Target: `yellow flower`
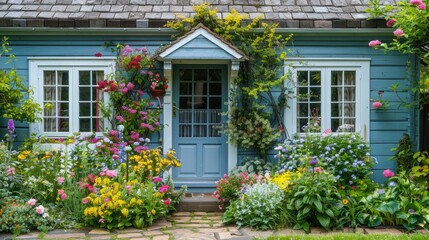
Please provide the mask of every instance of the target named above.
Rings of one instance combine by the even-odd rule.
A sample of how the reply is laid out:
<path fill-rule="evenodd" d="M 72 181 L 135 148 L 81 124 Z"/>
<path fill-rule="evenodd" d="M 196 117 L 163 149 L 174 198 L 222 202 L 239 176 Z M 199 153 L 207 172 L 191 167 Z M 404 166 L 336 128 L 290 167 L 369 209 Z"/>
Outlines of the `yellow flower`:
<path fill-rule="evenodd" d="M 143 201 L 139 199 L 138 201 L 137 199 L 137 205 L 142 205 L 143 203 Z"/>
<path fill-rule="evenodd" d="M 128 217 L 129 211 L 127 208 L 123 208 L 121 211 L 121 212 L 124 217 Z"/>
<path fill-rule="evenodd" d="M 151 210 L 152 215 L 155 215 L 156 214 L 156 210 L 154 209 Z"/>
<path fill-rule="evenodd" d="M 18 155 L 18 159 L 23 160 L 27 159 L 26 158 L 26 156 L 25 155 L 21 153 L 21 154 Z"/>
<path fill-rule="evenodd" d="M 22 152 L 22 154 L 27 155 L 28 155 L 32 152 L 30 150 L 26 150 Z"/>
<path fill-rule="evenodd" d="M 342 202 L 345 206 L 346 205 L 349 203 L 349 200 L 347 199 L 343 199 Z"/>

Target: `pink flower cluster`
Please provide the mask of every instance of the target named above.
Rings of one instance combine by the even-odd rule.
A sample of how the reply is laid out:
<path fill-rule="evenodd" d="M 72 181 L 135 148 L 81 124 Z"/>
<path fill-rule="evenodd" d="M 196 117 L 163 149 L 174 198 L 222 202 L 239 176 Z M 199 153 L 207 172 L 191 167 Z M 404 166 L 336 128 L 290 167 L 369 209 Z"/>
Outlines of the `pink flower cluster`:
<path fill-rule="evenodd" d="M 59 191 L 58 189 L 58 194 L 62 200 L 66 200 L 67 198 L 67 194 L 66 194 L 64 189 L 60 189 Z"/>
<path fill-rule="evenodd" d="M 382 107 L 383 105 L 381 102 L 377 101 L 372 104 L 374 109 L 378 109 Z"/>
<path fill-rule="evenodd" d="M 103 170 L 100 174 L 100 176 L 105 176 L 110 177 L 114 178 L 112 177 L 117 177 L 118 173 L 118 170 L 110 170 L 106 168 L 106 169 Z"/>
<path fill-rule="evenodd" d="M 383 171 L 383 174 L 385 178 L 390 178 L 394 176 L 396 174 L 394 172 L 389 169 L 387 169 Z"/>
<path fill-rule="evenodd" d="M 421 1 L 423 0 L 410 0 L 410 4 L 413 5 L 417 5 L 417 8 L 420 10 L 424 10 L 426 9 L 426 5 Z"/>

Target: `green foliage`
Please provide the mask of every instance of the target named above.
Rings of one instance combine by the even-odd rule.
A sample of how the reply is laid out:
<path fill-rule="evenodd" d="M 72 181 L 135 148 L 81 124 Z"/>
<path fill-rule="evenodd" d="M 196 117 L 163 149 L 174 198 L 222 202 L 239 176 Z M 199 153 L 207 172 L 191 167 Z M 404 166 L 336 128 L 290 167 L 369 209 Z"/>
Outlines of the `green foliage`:
<path fill-rule="evenodd" d="M 370 227 L 375 227 L 382 224 L 385 225 L 401 225 L 406 229 L 410 231 L 415 230 L 418 226 L 427 228 L 429 223 L 429 196 L 424 183 L 416 182 L 410 177 L 403 174 L 398 174 L 397 176 L 391 177 L 385 189 L 380 189 L 360 201 L 367 211 L 361 215 L 360 222 L 366 224 Z"/>
<path fill-rule="evenodd" d="M 397 147 L 391 149 L 391 151 L 395 151 L 395 156 L 393 157 L 397 162 L 397 166 L 398 172 L 404 171 L 407 173 L 409 173 L 413 167 L 417 164 L 413 157 L 414 153 L 412 150 L 412 145 L 411 140 L 408 134 L 404 133 L 404 134 L 399 143 Z"/>
<path fill-rule="evenodd" d="M 246 188 L 242 197 L 243 198 L 234 201 L 224 214 L 223 221 L 226 224 L 234 222 L 240 227 L 248 226 L 253 227 L 259 230 L 275 229 L 285 225 L 287 219 L 286 217 L 286 213 L 282 207 L 282 204 L 285 199 L 284 196 L 284 192 L 280 189 L 278 185 L 270 183 L 257 183 Z"/>
<path fill-rule="evenodd" d="M 335 233 L 331 234 L 322 235 L 324 234 L 306 235 L 299 235 L 275 236 L 271 236 L 265 240 L 298 240 L 296 239 L 305 240 L 371 240 L 375 239 L 380 240 L 422 240 L 427 239 L 427 235 L 423 234 L 402 234 L 398 235 L 386 234 L 362 234 L 354 233 L 356 234 L 350 233 Z"/>
<path fill-rule="evenodd" d="M 310 226 L 319 225 L 328 230 L 338 225 L 337 220 L 339 218 L 342 206 L 341 197 L 335 185 L 336 180 L 332 175 L 326 172 L 317 172 L 313 170 L 310 172 L 305 172 L 299 179 L 293 180 L 293 185 L 290 192 L 287 192 L 285 199 L 288 199 L 286 207 L 292 216 L 296 216 L 294 220 L 294 229 L 301 229 L 306 232 L 310 232 Z"/>
<path fill-rule="evenodd" d="M 232 94 L 229 98 L 230 112 L 228 112 L 229 120 L 225 127 L 225 132 L 229 137 L 229 141 L 245 148 L 251 148 L 260 152 L 263 158 L 278 136 L 286 137 L 283 124 L 283 111 L 287 104 L 288 92 L 284 85 L 285 76 L 277 76 L 283 67 L 283 63 L 286 57 L 285 46 L 290 37 L 285 37 L 276 33 L 277 24 L 259 23 L 260 18 L 250 20 L 233 10 L 223 19 L 217 18 L 217 10 L 204 3 L 194 8 L 196 14 L 191 18 L 181 18 L 172 22 L 168 22 L 166 26 L 180 31 L 179 35 L 183 35 L 194 27 L 201 23 L 228 41 L 235 45 L 247 56 L 247 60 L 241 63 L 239 73 L 231 90 Z M 280 93 L 277 99 L 273 95 L 277 89 Z M 262 28 L 259 33 L 254 30 L 258 27 Z M 274 133 L 278 127 L 281 133 Z M 251 126 L 258 126 L 256 130 Z M 242 120 L 248 118 L 247 122 Z"/>
<path fill-rule="evenodd" d="M 20 121 L 34 122 L 38 119 L 36 115 L 41 112 L 41 108 L 33 98 L 33 94 L 31 90 L 28 89 L 24 86 L 23 81 L 18 75 L 15 68 L 12 68 L 8 70 L 0 70 L 0 112 L 4 118 L 8 118 Z M 8 47 L 8 38 L 4 37 L 2 41 L 2 47 L 0 51 L 0 58 L 8 57 L 9 59 L 6 63 L 10 63 L 15 60 L 15 56 L 9 53 L 12 49 Z"/>
<path fill-rule="evenodd" d="M 273 164 L 257 157 L 252 158 L 250 157 L 246 157 L 242 160 L 244 161 L 239 165 L 230 170 L 229 174 L 232 175 L 238 175 L 242 172 L 246 172 L 250 174 L 256 174 L 263 175 L 267 172 L 271 172 L 273 168 Z"/>

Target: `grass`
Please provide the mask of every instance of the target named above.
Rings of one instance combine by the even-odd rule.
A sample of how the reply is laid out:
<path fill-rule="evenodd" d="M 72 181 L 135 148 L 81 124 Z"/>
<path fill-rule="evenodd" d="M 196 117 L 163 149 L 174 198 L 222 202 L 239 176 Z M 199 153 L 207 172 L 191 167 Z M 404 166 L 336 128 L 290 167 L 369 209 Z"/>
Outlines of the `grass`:
<path fill-rule="evenodd" d="M 412 234 L 408 235 L 404 234 L 399 235 L 379 234 L 372 234 L 368 235 L 360 234 L 348 234 L 341 233 L 337 234 L 333 234 L 325 235 L 320 234 L 314 235 L 304 235 L 282 236 L 271 236 L 265 240 L 424 240 L 429 239 L 429 235 L 417 234 Z"/>

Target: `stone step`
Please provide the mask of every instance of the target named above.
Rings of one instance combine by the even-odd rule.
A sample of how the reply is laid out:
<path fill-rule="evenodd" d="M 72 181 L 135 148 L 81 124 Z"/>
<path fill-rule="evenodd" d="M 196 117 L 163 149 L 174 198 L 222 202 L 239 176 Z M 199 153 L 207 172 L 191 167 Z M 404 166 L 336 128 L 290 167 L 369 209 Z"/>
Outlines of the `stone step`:
<path fill-rule="evenodd" d="M 195 196 L 191 197 L 188 196 L 182 199 L 178 206 L 176 207 L 176 211 L 179 212 L 220 212 L 217 202 L 215 198 L 204 196 L 196 197 Z"/>

